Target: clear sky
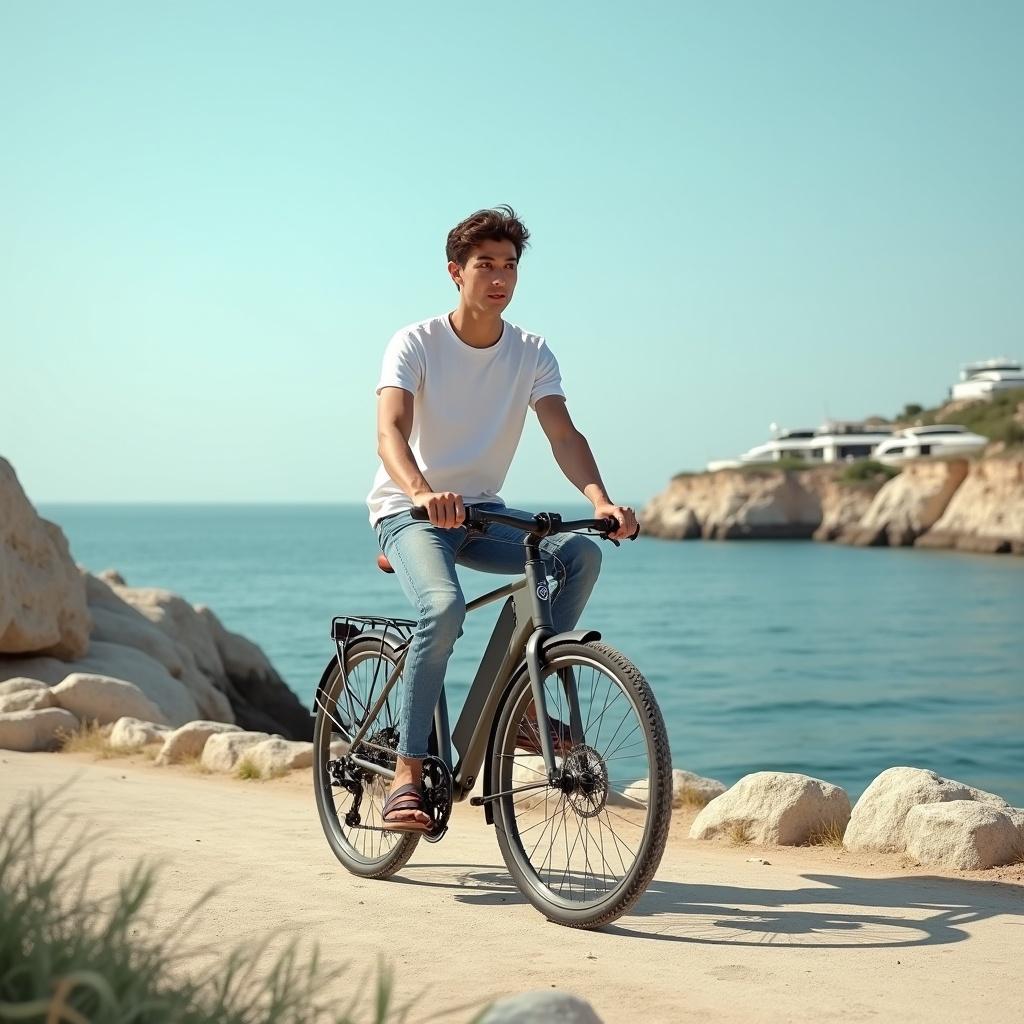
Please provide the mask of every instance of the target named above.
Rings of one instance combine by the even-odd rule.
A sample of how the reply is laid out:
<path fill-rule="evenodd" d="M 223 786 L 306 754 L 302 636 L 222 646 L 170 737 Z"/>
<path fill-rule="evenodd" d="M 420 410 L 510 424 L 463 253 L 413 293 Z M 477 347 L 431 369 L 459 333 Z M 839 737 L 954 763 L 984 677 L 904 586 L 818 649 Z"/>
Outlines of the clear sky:
<path fill-rule="evenodd" d="M 939 402 L 963 361 L 1004 354 L 1024 358 L 1024 4 L 1018 2 L 534 3 L 491 5 L 412 3 L 17 2 L 0 2 L 0 446 L 34 501 L 359 501 L 375 470 L 374 387 L 383 346 L 396 328 L 455 306 L 442 249 L 448 228 L 476 207 L 511 202 L 534 233 L 508 319 L 546 336 L 562 367 L 571 413 L 590 439 L 614 500 L 642 504 L 676 471 L 737 453 L 767 438 L 769 421 L 792 427 Z M 559 475 L 532 415 L 505 490 L 506 500 L 561 502 L 576 493 Z"/>

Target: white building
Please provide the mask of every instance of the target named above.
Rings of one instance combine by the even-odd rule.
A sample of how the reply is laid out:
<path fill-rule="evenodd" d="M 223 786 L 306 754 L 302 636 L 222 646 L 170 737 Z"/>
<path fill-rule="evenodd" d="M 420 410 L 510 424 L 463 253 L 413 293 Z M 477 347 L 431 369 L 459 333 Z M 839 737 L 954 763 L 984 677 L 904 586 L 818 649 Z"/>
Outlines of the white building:
<path fill-rule="evenodd" d="M 1024 375 L 1021 362 L 1002 358 L 967 364 L 962 369 L 959 382 L 951 387 L 951 398 L 955 400 L 966 400 L 989 399 L 997 392 L 1019 388 L 1024 388 Z"/>

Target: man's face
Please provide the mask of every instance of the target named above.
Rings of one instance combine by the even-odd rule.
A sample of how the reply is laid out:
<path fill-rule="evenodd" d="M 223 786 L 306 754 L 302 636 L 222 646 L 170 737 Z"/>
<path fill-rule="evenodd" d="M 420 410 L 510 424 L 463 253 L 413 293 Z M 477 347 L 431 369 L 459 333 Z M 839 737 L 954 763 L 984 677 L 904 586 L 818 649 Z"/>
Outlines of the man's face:
<path fill-rule="evenodd" d="M 472 249 L 464 268 L 453 262 L 448 264 L 449 273 L 456 284 L 460 286 L 462 303 L 479 312 L 487 311 L 499 315 L 510 302 L 517 282 L 518 261 L 514 244 L 509 240 L 499 241 L 485 241 Z"/>

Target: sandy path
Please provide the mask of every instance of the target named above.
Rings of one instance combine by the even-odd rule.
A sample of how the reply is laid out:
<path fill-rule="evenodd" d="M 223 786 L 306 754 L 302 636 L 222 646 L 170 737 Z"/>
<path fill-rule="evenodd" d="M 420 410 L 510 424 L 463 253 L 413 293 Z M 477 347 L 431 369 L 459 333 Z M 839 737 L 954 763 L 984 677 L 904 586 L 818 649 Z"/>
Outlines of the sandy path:
<path fill-rule="evenodd" d="M 164 864 L 158 921 L 170 923 L 212 884 L 220 888 L 189 939 L 228 946 L 279 927 L 293 928 L 318 939 L 329 963 L 351 962 L 353 983 L 385 955 L 396 967 L 399 994 L 408 998 L 427 987 L 442 1007 L 531 989 L 560 987 L 588 998 L 606 1022 L 645 1021 L 1020 1021 L 1024 935 L 1024 871 L 1019 867 L 1002 871 L 1003 882 L 976 877 L 938 877 L 900 866 L 894 857 L 870 859 L 824 849 L 739 849 L 687 840 L 685 817 L 677 820 L 656 882 L 631 913 L 603 932 L 579 932 L 550 925 L 512 889 L 493 836 L 478 810 L 457 806 L 451 833 L 437 846 L 422 844 L 398 881 L 368 882 L 349 875 L 336 863 L 322 836 L 305 772 L 272 783 L 244 782 L 175 769 L 155 769 L 141 759 L 92 761 L 82 756 L 2 753 L 0 757 L 0 815 L 35 788 L 62 791 L 78 817 L 96 827 L 105 857 L 96 881 L 107 886 L 140 854 Z M 762 855 L 770 866 L 747 862 Z"/>

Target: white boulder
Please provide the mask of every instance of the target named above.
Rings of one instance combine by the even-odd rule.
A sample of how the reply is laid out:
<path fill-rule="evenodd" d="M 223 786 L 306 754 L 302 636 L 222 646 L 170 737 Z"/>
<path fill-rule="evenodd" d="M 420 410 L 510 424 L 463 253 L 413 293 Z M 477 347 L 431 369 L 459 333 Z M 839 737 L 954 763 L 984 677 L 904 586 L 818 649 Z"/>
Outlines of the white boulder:
<path fill-rule="evenodd" d="M 197 720 L 187 723 L 167 735 L 162 748 L 155 761 L 157 765 L 179 763 L 201 757 L 207 741 L 212 735 L 242 731 L 237 725 L 222 722 Z"/>
<path fill-rule="evenodd" d="M 277 737 L 272 737 L 247 749 L 245 754 L 264 776 L 277 776 L 292 770 L 310 768 L 313 762 L 313 744 L 308 742 L 290 741 Z"/>
<path fill-rule="evenodd" d="M 79 726 L 79 721 L 74 715 L 64 709 L 52 707 L 42 709 L 0 713 L 0 749 L 28 752 L 54 749 L 60 746 L 63 736 L 74 732 Z"/>
<path fill-rule="evenodd" d="M 236 732 L 216 733 L 209 736 L 203 748 L 201 759 L 201 765 L 209 771 L 229 773 L 233 771 L 245 755 L 252 753 L 252 748 L 271 738 L 269 734 L 258 732 Z"/>
<path fill-rule="evenodd" d="M 672 776 L 672 805 L 676 808 L 688 805 L 701 807 L 727 791 L 727 787 L 717 779 L 706 778 L 685 770 L 673 769 Z M 630 785 L 622 793 L 627 799 L 641 803 L 647 804 L 649 782 L 646 778 Z"/>
<path fill-rule="evenodd" d="M 997 796 L 940 776 L 931 771 L 910 767 L 892 767 L 878 775 L 864 792 L 854 807 L 844 838 L 844 846 L 851 851 L 907 852 L 906 818 L 911 809 L 918 805 L 967 800 L 988 804 L 1006 812 L 1010 805 Z"/>
<path fill-rule="evenodd" d="M 25 494 L 11 465 L 0 457 L 0 654 L 50 653 L 58 658 L 74 658 L 86 651 L 91 625 L 82 579 L 70 555 L 67 540 L 59 527 L 41 518 Z"/>
<path fill-rule="evenodd" d="M 52 696 L 49 686 L 36 680 L 21 678 L 16 678 L 0 685 L 0 712 L 10 712 L 41 709 L 55 706 L 55 702 Z"/>
<path fill-rule="evenodd" d="M 1009 814 L 992 805 L 971 800 L 956 800 L 946 802 L 916 805 L 910 809 L 905 819 L 906 852 L 925 866 L 949 869 L 980 870 L 1014 862 L 1024 853 L 1022 834 Z"/>
<path fill-rule="evenodd" d="M 57 705 L 71 712 L 83 721 L 93 721 L 103 724 L 112 723 L 125 715 L 147 721 L 167 724 L 167 720 L 159 708 L 135 685 L 120 679 L 84 673 L 73 673 L 50 691 Z"/>
<path fill-rule="evenodd" d="M 480 1024 L 601 1024 L 601 1019 L 588 1002 L 572 994 L 554 991 L 536 991 L 500 999 L 489 1008 L 480 1020 Z"/>
<path fill-rule="evenodd" d="M 163 742 L 172 729 L 167 726 L 126 716 L 120 718 L 114 723 L 109 736 L 109 743 L 112 748 L 120 750 L 129 750 Z"/>
<path fill-rule="evenodd" d="M 846 792 L 838 786 L 800 774 L 791 773 L 759 772 L 745 776 L 723 794 L 715 798 L 699 812 L 690 829 L 690 838 L 710 839 L 742 829 L 751 842 L 762 845 L 797 845 L 807 842 L 814 834 L 830 828 L 844 829 L 850 816 L 850 803 Z"/>

